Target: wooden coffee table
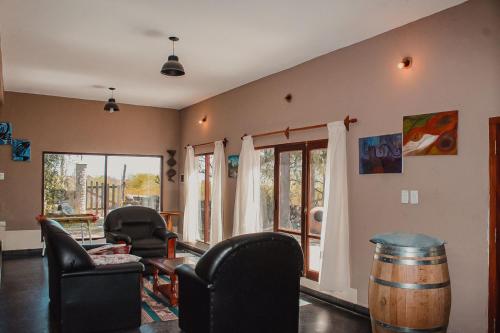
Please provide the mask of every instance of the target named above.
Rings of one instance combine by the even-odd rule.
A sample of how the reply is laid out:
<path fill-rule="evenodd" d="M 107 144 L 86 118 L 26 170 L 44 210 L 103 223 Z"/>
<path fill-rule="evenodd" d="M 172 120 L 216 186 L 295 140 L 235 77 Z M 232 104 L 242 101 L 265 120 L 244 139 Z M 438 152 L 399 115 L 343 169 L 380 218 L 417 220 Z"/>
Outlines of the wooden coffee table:
<path fill-rule="evenodd" d="M 177 276 L 175 272 L 176 267 L 183 264 L 194 265 L 199 261 L 199 257 L 193 256 L 186 257 L 172 258 L 171 259 L 165 258 L 148 258 L 143 260 L 144 264 L 152 265 L 153 269 L 153 291 L 156 293 L 160 293 L 169 299 L 171 305 L 174 306 L 178 304 L 178 285 Z M 159 284 L 159 274 L 162 273 L 168 275 L 172 283 Z"/>

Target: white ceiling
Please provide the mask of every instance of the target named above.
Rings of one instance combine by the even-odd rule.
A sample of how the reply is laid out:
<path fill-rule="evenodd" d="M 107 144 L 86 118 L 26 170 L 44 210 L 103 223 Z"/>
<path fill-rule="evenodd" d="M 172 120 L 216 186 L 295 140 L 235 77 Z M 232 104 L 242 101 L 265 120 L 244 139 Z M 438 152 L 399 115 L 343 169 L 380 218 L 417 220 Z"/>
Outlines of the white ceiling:
<path fill-rule="evenodd" d="M 340 48 L 360 41 L 463 2 L 464 0 L 212 0 L 199 1 L 174 0 L 0 0 L 0 29 L 6 90 L 88 99 L 105 100 L 109 95 L 104 87 L 117 86 L 117 102 L 181 109 L 194 103 Z M 165 77 L 158 72 L 171 51 L 170 35 L 179 36 L 181 40 L 176 46 L 176 53 L 187 71 L 185 77 Z"/>

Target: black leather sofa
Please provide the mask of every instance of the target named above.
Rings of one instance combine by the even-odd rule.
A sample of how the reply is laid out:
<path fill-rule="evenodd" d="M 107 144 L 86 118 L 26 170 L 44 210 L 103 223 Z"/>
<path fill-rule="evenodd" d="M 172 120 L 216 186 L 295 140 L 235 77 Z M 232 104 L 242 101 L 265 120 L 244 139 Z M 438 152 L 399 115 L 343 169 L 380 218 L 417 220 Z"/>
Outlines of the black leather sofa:
<path fill-rule="evenodd" d="M 141 323 L 141 280 L 144 267 L 141 263 L 136 263 L 96 266 L 84 248 L 69 235 L 59 223 L 51 220 L 41 221 L 47 244 L 47 256 L 49 267 L 49 289 L 51 321 L 55 323 L 55 331 L 63 333 L 100 332 L 115 330 L 121 330 L 138 327 Z"/>
<path fill-rule="evenodd" d="M 107 242 L 112 243 L 123 242 L 131 246 L 131 253 L 144 258 L 151 257 L 165 257 L 174 258 L 177 236 L 175 233 L 167 231 L 165 222 L 161 215 L 153 209 L 139 206 L 128 206 L 113 210 L 107 216 L 104 223 L 104 229 Z"/>
<path fill-rule="evenodd" d="M 266 333 L 298 333 L 300 278 L 303 272 L 303 255 L 299 244 L 293 237 L 277 233 L 258 233 L 234 237 L 224 241 L 213 247 L 201 257 L 195 268 L 187 265 L 179 266 L 176 270 L 179 280 L 179 327 L 186 333 Z"/>

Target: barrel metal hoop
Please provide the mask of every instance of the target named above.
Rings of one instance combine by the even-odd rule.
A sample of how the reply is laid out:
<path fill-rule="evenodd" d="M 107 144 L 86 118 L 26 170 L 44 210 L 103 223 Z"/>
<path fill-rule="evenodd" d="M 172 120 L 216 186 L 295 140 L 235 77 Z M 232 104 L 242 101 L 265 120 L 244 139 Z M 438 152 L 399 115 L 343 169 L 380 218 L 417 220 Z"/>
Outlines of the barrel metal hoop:
<path fill-rule="evenodd" d="M 442 256 L 446 254 L 444 246 L 432 247 L 428 248 L 422 247 L 404 247 L 390 246 L 381 244 L 377 244 L 375 252 L 378 254 L 382 254 L 389 255 L 407 257 L 421 257 Z"/>
<path fill-rule="evenodd" d="M 399 265 L 414 265 L 418 266 L 423 265 L 436 265 L 440 264 L 447 263 L 447 259 L 445 256 L 444 258 L 428 260 L 424 259 L 420 260 L 421 259 L 396 259 L 383 256 L 384 255 L 375 254 L 373 259 L 386 263 L 396 264 Z"/>
<path fill-rule="evenodd" d="M 391 325 L 387 323 L 380 321 L 376 319 L 372 318 L 372 322 L 373 321 L 379 326 L 385 329 L 392 330 L 390 331 L 401 333 L 423 333 L 442 332 L 446 332 L 447 326 L 443 326 L 428 328 L 423 329 L 415 328 L 403 327 Z"/>
<path fill-rule="evenodd" d="M 370 280 L 374 282 L 375 283 L 385 286 L 403 289 L 410 289 L 417 290 L 434 289 L 443 288 L 448 286 L 450 285 L 450 281 L 449 280 L 445 282 L 439 283 L 425 284 L 403 283 L 389 281 L 377 278 L 373 276 L 370 276 Z"/>

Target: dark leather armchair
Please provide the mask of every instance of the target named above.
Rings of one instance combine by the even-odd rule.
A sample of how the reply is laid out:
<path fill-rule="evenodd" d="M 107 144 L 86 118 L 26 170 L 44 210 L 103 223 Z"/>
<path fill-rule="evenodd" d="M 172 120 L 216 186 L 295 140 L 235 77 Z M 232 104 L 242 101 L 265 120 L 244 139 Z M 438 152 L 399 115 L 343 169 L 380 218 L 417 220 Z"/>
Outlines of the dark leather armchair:
<path fill-rule="evenodd" d="M 244 333 L 267 332 L 294 333 L 298 332 L 300 278 L 303 272 L 303 255 L 299 244 L 293 237 L 277 233 L 259 233 L 234 237 L 219 243 L 202 256 L 195 268 L 187 265 L 179 266 L 176 270 L 179 280 L 179 326 L 185 333 Z"/>
<path fill-rule="evenodd" d="M 131 246 L 131 253 L 141 257 L 165 257 L 174 258 L 177 235 L 167 231 L 165 222 L 161 215 L 153 209 L 139 206 L 128 206 L 113 210 L 107 216 L 104 223 L 104 229 L 107 242 L 114 243 L 123 242 Z"/>
<path fill-rule="evenodd" d="M 61 333 L 98 332 L 113 330 L 121 330 L 138 327 L 141 323 L 141 280 L 144 267 L 141 263 L 136 263 L 96 266 L 83 247 L 79 244 L 55 221 L 47 220 L 42 223 L 47 243 L 47 255 L 49 266 L 49 285 L 50 307 L 51 316 L 56 323 L 58 329 Z"/>

